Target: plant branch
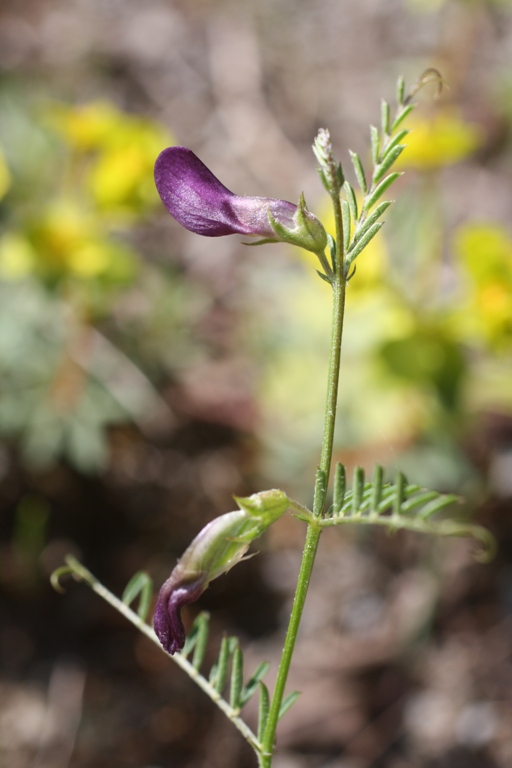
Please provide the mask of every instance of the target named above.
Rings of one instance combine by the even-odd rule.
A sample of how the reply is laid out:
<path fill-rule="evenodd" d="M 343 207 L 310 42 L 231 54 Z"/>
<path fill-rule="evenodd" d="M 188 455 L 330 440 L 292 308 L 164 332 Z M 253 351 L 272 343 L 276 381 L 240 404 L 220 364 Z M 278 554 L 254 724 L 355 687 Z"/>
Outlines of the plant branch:
<path fill-rule="evenodd" d="M 73 556 L 67 556 L 65 561 L 67 565 L 57 570 L 52 576 L 52 583 L 59 591 L 63 591 L 58 581 L 61 575 L 70 574 L 79 580 L 85 581 L 92 589 L 96 593 L 119 612 L 152 641 L 164 653 L 161 644 L 152 628 L 124 603 L 106 588 L 100 581 Z M 174 662 L 193 679 L 196 683 L 215 703 L 231 721 L 253 748 L 259 756 L 261 750 L 261 746 L 253 732 L 216 690 L 182 654 L 177 653 L 170 657 Z"/>

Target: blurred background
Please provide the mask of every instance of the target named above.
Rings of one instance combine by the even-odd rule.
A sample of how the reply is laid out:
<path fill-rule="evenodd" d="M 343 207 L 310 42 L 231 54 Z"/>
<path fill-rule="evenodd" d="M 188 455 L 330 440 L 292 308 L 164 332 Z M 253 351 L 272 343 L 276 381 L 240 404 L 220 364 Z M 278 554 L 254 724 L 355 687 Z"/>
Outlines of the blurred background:
<path fill-rule="evenodd" d="M 378 123 L 381 96 L 393 102 L 396 77 L 403 72 L 410 86 L 427 66 L 438 68 L 449 85 L 438 102 L 426 88 L 407 127 L 413 129 L 386 226 L 359 262 L 349 293 L 335 459 L 371 470 L 376 461 L 406 472 L 409 480 L 467 496 L 466 515 L 489 527 L 499 539 L 498 557 L 488 566 L 474 563 L 472 543 L 356 529 L 325 532 L 289 685 L 304 694 L 282 722 L 275 768 L 508 768 L 512 763 L 512 133 L 512 4 L 503 0 L 309 0 L 1 0 L 0 25 L 0 766 L 9 768 L 246 768 L 255 761 L 237 732 L 176 666 L 84 586 L 70 583 L 63 597 L 50 589 L 49 575 L 71 551 L 118 595 L 134 572 L 144 568 L 159 586 L 200 526 L 235 506 L 230 496 L 277 486 L 308 504 L 319 454 L 331 299 L 308 257 L 282 244 L 247 250 L 238 237 L 208 239 L 189 234 L 166 214 L 153 188 L 152 167 L 159 150 L 173 143 L 189 145 L 234 192 L 297 200 L 300 192 L 329 227 L 330 213 L 310 148 L 318 127 L 328 127 L 349 178 L 348 147 L 368 161 L 369 123 Z M 299 522 L 287 516 L 269 531 L 256 556 L 216 583 L 184 616 L 188 625 L 199 609 L 212 611 L 213 656 L 224 631 L 240 635 L 250 666 L 267 657 L 275 671 L 305 535 Z"/>

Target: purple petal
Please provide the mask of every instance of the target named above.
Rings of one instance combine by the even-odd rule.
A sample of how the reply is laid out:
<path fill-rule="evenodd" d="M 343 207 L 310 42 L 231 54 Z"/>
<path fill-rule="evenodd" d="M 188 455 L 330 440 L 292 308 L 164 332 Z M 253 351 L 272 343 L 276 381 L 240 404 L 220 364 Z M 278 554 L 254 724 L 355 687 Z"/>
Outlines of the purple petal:
<path fill-rule="evenodd" d="M 277 239 L 269 219 L 269 211 L 276 220 L 285 227 L 292 229 L 295 225 L 293 218 L 297 210 L 297 206 L 284 200 L 260 197 L 239 196 L 233 195 L 231 202 L 231 207 L 237 218 L 238 224 L 236 232 L 246 235 L 256 235 L 260 237 Z"/>
<path fill-rule="evenodd" d="M 164 649 L 171 655 L 183 648 L 185 641 L 185 631 L 181 616 L 181 610 L 183 605 L 191 603 L 198 599 L 207 586 L 207 574 L 204 573 L 194 581 L 182 582 L 173 577 L 174 572 L 163 585 L 160 591 L 154 615 L 154 629 Z"/>
<path fill-rule="evenodd" d="M 155 166 L 155 183 L 163 203 L 171 215 L 187 229 L 201 235 L 214 237 L 232 234 L 252 235 L 275 239 L 275 234 L 270 224 L 268 215 L 269 210 L 276 219 L 286 226 L 291 226 L 298 207 L 286 201 L 268 198 L 236 196 L 221 183 L 192 151 L 184 147 L 175 146 L 165 149 L 158 157 Z"/>

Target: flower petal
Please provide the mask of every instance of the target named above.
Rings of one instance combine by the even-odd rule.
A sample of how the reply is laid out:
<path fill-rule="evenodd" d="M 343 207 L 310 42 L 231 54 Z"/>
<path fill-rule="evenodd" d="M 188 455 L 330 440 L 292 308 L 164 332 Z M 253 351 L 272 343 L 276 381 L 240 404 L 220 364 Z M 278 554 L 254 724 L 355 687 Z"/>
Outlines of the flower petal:
<path fill-rule="evenodd" d="M 155 166 L 155 182 L 162 201 L 169 212 L 178 222 L 191 231 L 206 236 L 214 237 L 232 234 L 253 235 L 277 239 L 269 220 L 269 209 L 274 218 L 286 226 L 291 226 L 298 207 L 286 201 L 262 197 L 237 196 L 225 187 L 193 152 L 185 147 L 176 146 L 165 149 L 158 157 Z"/>
<path fill-rule="evenodd" d="M 179 583 L 173 576 L 174 572 L 163 585 L 160 591 L 154 615 L 154 630 L 164 649 L 171 655 L 183 648 L 185 641 L 185 631 L 181 616 L 181 608 L 186 604 L 193 602 L 198 599 L 207 586 L 207 574 L 203 573 L 193 581 Z"/>

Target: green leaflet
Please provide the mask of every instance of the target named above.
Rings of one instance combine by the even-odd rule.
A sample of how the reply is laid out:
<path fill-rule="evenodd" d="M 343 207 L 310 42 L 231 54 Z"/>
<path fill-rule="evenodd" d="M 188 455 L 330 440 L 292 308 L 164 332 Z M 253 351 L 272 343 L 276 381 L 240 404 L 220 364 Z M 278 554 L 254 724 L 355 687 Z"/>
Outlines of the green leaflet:
<path fill-rule="evenodd" d="M 383 483 L 384 469 L 376 465 L 371 482 L 366 482 L 364 470 L 359 467 L 355 468 L 352 489 L 346 491 L 345 482 L 345 468 L 339 463 L 335 472 L 333 505 L 325 517 L 317 518 L 311 513 L 308 521 L 322 527 L 332 527 L 337 525 L 356 524 L 377 525 L 386 527 L 390 530 L 397 530 L 401 529 L 442 536 L 472 537 L 482 544 L 482 550 L 475 554 L 476 559 L 485 562 L 491 559 L 495 551 L 495 541 L 491 533 L 482 526 L 457 517 L 440 516 L 446 509 L 460 503 L 460 498 L 454 494 L 443 494 L 408 483 L 404 475 L 399 473 L 393 483 Z M 308 519 L 304 513 L 295 515 L 303 519 Z"/>

